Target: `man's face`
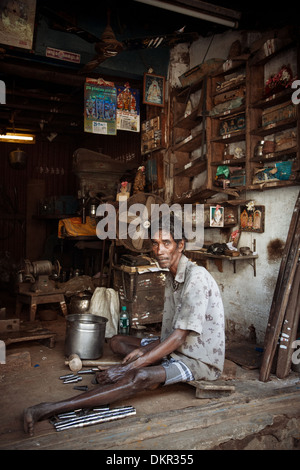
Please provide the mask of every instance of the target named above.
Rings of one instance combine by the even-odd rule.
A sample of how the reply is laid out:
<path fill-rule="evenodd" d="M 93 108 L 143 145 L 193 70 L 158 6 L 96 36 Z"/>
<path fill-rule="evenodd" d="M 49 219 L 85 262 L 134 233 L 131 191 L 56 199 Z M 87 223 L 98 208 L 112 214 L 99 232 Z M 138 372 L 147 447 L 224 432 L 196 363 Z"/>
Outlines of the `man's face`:
<path fill-rule="evenodd" d="M 171 234 L 168 231 L 162 230 L 156 233 L 152 239 L 153 253 L 161 268 L 169 268 L 171 272 L 175 274 L 177 269 L 178 263 L 182 253 L 184 245 L 184 241 L 181 241 L 177 244 L 174 240 Z"/>

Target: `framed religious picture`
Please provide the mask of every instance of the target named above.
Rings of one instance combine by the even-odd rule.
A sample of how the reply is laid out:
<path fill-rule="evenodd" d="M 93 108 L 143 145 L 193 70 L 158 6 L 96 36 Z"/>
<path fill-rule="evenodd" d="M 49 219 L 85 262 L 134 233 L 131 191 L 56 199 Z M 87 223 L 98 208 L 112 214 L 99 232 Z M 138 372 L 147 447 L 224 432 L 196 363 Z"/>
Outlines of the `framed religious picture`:
<path fill-rule="evenodd" d="M 131 89 L 129 82 L 125 82 L 124 86 L 117 86 L 117 130 L 120 130 L 136 132 L 140 132 L 140 91 L 136 89 Z"/>
<path fill-rule="evenodd" d="M 248 205 L 240 205 L 240 227 L 241 231 L 248 232 L 264 233 L 264 226 L 265 206 Z"/>
<path fill-rule="evenodd" d="M 215 206 L 210 206 L 210 227 L 223 227 L 224 225 L 224 207 L 222 207 L 219 205 Z"/>
<path fill-rule="evenodd" d="M 165 84 L 165 77 L 161 76 L 150 73 L 144 73 L 143 90 L 143 103 L 145 104 L 158 106 L 162 107 L 164 106 Z"/>

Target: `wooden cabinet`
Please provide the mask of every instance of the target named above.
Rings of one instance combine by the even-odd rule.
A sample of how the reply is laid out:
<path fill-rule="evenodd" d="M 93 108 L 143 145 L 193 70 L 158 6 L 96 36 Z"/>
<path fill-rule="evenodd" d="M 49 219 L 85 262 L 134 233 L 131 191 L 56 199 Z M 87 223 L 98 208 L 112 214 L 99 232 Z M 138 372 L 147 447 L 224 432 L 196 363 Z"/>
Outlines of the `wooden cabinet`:
<path fill-rule="evenodd" d="M 162 322 L 162 318 L 164 302 L 165 276 L 165 271 L 151 271 L 148 266 L 140 267 L 118 266 L 114 266 L 114 273 L 113 288 L 119 292 L 121 306 L 126 306 L 130 317 L 130 324 L 132 328 L 138 328 L 139 325 L 143 325 Z"/>

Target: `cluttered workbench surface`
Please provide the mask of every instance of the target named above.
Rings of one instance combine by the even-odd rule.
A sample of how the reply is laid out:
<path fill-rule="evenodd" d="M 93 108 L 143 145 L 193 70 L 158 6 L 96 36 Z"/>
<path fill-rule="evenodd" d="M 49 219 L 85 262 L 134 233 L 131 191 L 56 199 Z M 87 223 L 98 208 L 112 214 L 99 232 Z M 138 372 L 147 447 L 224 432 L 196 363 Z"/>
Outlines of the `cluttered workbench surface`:
<path fill-rule="evenodd" d="M 72 374 L 64 353 L 66 321 L 61 314 L 54 320 L 45 321 L 35 320 L 35 327 L 50 330 L 55 336 L 55 347 L 50 347 L 36 340 L 10 344 L 7 348 L 7 363 L 0 366 L 1 398 L 0 410 L 1 416 L 0 432 L 1 436 L 0 449 L 19 450 L 39 449 L 58 450 L 98 449 L 109 450 L 141 450 L 243 448 L 263 448 L 264 444 L 278 448 L 294 448 L 299 445 L 300 389 L 299 374 L 293 373 L 284 381 L 273 377 L 266 384 L 258 381 L 260 353 L 253 344 L 237 345 L 228 348 L 228 354 L 232 359 L 226 359 L 222 380 L 227 386 L 227 393 L 219 391 L 214 398 L 206 398 L 205 394 L 198 399 L 195 393 L 195 387 L 190 384 L 176 384 L 139 394 L 131 399 L 121 400 L 107 408 L 121 410 L 127 407 L 135 411 L 119 419 L 99 422 L 85 427 L 57 428 L 55 424 L 56 417 L 36 423 L 34 437 L 29 437 L 23 430 L 23 412 L 25 408 L 45 401 L 58 401 L 82 393 L 81 389 L 91 389 L 97 385 L 92 384 L 93 374 L 82 374 L 79 382 L 66 381 L 63 377 Z M 104 363 L 119 361 L 120 357 L 113 355 L 105 341 L 102 359 Z M 82 366 L 82 370 L 89 370 L 89 366 Z"/>

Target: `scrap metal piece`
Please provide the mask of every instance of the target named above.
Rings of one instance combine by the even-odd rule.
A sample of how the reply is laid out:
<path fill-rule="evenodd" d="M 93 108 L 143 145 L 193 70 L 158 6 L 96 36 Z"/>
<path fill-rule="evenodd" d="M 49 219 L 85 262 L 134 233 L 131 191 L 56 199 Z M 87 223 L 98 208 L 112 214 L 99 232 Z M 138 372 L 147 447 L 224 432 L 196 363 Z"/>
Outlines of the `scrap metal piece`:
<path fill-rule="evenodd" d="M 74 386 L 73 389 L 75 390 L 84 391 L 88 391 L 88 386 Z"/>

